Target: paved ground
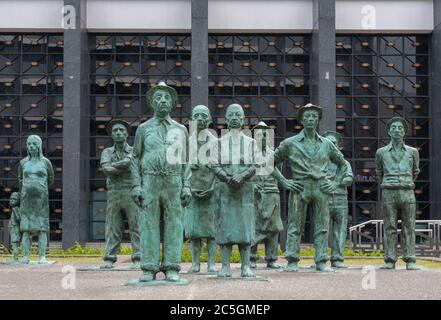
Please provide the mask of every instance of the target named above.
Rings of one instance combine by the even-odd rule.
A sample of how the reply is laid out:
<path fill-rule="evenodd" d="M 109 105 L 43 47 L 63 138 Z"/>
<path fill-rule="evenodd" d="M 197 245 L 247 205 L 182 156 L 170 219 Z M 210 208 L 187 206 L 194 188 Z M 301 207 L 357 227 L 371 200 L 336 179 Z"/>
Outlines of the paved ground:
<path fill-rule="evenodd" d="M 209 279 L 206 275 L 196 275 L 182 274 L 186 279 L 190 280 L 190 284 L 186 286 L 140 287 L 124 286 L 129 279 L 137 278 L 140 273 L 136 271 L 103 271 L 65 273 L 61 272 L 90 265 L 90 263 L 57 263 L 53 265 L 39 266 L 20 266 L 0 265 L 0 299 L 164 299 L 168 300 L 177 299 L 340 299 L 441 299 L 441 270 L 427 269 L 414 272 L 401 269 L 393 271 L 375 269 L 365 273 L 360 269 L 348 269 L 327 274 L 313 272 L 306 268 L 298 273 L 283 273 L 272 270 L 259 269 L 255 272 L 268 278 L 268 281 L 254 281 Z M 73 284 L 71 280 L 75 280 L 75 289 L 68 290 L 63 288 L 63 284 Z M 239 265 L 234 265 L 234 272 L 237 276 L 240 272 Z M 190 264 L 183 264 L 184 272 Z"/>

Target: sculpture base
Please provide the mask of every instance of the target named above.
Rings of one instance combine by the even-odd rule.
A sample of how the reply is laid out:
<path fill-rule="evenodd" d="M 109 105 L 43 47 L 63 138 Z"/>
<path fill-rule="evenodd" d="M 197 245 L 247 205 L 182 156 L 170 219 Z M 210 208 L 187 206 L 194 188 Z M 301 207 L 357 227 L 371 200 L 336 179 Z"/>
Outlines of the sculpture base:
<path fill-rule="evenodd" d="M 51 261 L 49 260 L 44 263 L 40 263 L 37 261 L 31 261 L 27 264 L 25 264 L 20 261 L 7 260 L 5 261 L 0 261 L 0 264 L 5 265 L 22 265 L 24 266 L 31 265 L 33 266 L 38 265 L 42 266 L 47 265 L 51 265 L 56 263 L 56 261 Z"/>
<path fill-rule="evenodd" d="M 180 274 L 196 275 L 196 276 L 200 275 L 201 276 L 213 275 L 217 275 L 217 272 L 195 272 L 181 271 Z"/>
<path fill-rule="evenodd" d="M 239 280 L 246 281 L 269 281 L 269 279 L 268 278 L 263 276 L 249 277 L 234 276 L 228 277 L 219 277 L 216 275 L 212 276 L 208 276 L 207 279 L 222 280 L 227 280 L 225 281 L 231 280 L 235 280 L 235 281 Z"/>
<path fill-rule="evenodd" d="M 130 265 L 119 265 L 115 266 L 112 268 L 101 268 L 101 266 L 99 265 L 90 265 L 92 266 L 88 266 L 82 267 L 77 269 L 77 271 L 123 271 L 137 271 L 137 272 L 141 271 L 141 268 L 140 267 L 136 268 L 134 268 Z"/>
<path fill-rule="evenodd" d="M 176 282 L 168 281 L 164 279 L 159 280 L 155 280 L 146 282 L 142 282 L 138 279 L 130 279 L 126 284 L 126 286 L 139 287 L 146 287 L 167 286 L 178 286 L 187 285 L 191 282 L 187 279 L 180 279 L 180 281 Z"/>

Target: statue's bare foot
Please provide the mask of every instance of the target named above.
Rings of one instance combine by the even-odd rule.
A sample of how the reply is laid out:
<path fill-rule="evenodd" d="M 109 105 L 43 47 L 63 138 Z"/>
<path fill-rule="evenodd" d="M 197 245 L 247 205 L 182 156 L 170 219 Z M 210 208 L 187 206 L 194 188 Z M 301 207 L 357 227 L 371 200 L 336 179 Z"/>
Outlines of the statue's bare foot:
<path fill-rule="evenodd" d="M 140 269 L 140 262 L 138 261 L 134 261 L 131 266 L 131 269 L 138 270 Z"/>
<path fill-rule="evenodd" d="M 47 264 L 47 261 L 45 256 L 43 256 L 39 258 L 39 264 Z"/>
<path fill-rule="evenodd" d="M 389 262 L 385 263 L 382 267 L 379 268 L 384 269 L 390 270 L 395 269 L 395 263 Z"/>
<path fill-rule="evenodd" d="M 22 264 L 29 264 L 30 262 L 30 261 L 29 257 L 23 257 L 22 262 Z"/>
<path fill-rule="evenodd" d="M 221 270 L 219 271 L 217 276 L 220 277 L 230 277 L 232 276 L 230 267 L 228 266 L 222 266 Z"/>
<path fill-rule="evenodd" d="M 141 282 L 148 282 L 156 280 L 156 273 L 149 271 L 144 271 L 139 280 Z"/>
<path fill-rule="evenodd" d="M 298 262 L 289 262 L 287 266 L 284 269 L 284 271 L 289 272 L 297 272 L 299 271 Z"/>
<path fill-rule="evenodd" d="M 113 262 L 109 261 L 105 261 L 103 265 L 100 266 L 101 269 L 112 269 L 113 267 Z"/>
<path fill-rule="evenodd" d="M 331 263 L 331 267 L 334 268 L 346 268 L 346 267 L 342 261 L 334 261 Z"/>
<path fill-rule="evenodd" d="M 253 269 L 257 268 L 257 264 L 256 261 L 252 260 L 251 262 L 250 260 L 250 268 L 254 268 Z"/>
<path fill-rule="evenodd" d="M 242 269 L 241 273 L 241 277 L 256 277 L 256 276 L 251 270 L 249 266 L 244 266 Z"/>
<path fill-rule="evenodd" d="M 178 282 L 180 281 L 180 277 L 178 271 L 172 270 L 170 270 L 166 272 L 166 280 L 172 282 Z"/>
<path fill-rule="evenodd" d="M 317 263 L 316 266 L 316 270 L 322 272 L 330 272 L 334 271 L 330 267 L 325 264 L 327 263 Z"/>
<path fill-rule="evenodd" d="M 409 270 L 421 270 L 421 268 L 420 267 L 415 264 L 417 263 L 411 262 L 406 264 L 406 269 Z"/>
<path fill-rule="evenodd" d="M 198 264 L 194 263 L 188 270 L 187 272 L 190 273 L 196 273 L 200 272 L 200 264 Z"/>
<path fill-rule="evenodd" d="M 213 264 L 209 264 L 207 268 L 207 272 L 212 273 L 214 273 L 218 271 L 215 265 Z"/>
<path fill-rule="evenodd" d="M 283 267 L 277 263 L 278 262 L 272 261 L 267 263 L 267 268 L 275 269 L 279 269 Z"/>

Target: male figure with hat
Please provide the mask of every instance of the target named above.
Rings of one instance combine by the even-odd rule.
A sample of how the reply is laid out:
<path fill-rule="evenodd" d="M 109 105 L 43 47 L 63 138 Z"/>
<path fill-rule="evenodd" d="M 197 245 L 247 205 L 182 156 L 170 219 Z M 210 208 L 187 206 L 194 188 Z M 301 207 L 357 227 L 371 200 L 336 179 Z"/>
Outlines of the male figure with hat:
<path fill-rule="evenodd" d="M 10 215 L 9 225 L 8 225 L 11 241 L 12 252 L 13 256 L 10 263 L 19 263 L 18 257 L 19 255 L 20 244 L 22 236 L 20 229 L 20 224 L 21 220 L 20 215 L 20 192 L 13 192 L 10 197 L 11 217 Z"/>
<path fill-rule="evenodd" d="M 130 131 L 130 125 L 126 121 L 119 119 L 115 119 L 110 121 L 107 127 L 107 132 L 112 137 L 114 144 L 112 147 L 104 149 L 101 156 L 101 165 L 103 172 L 107 177 L 107 203 L 106 214 L 105 237 L 105 248 L 104 263 L 100 268 L 107 269 L 113 268 L 113 263 L 117 261 L 117 256 L 121 243 L 124 226 L 124 216 L 127 218 L 129 227 L 132 250 L 132 268 L 139 268 L 140 255 L 139 250 L 140 243 L 139 226 L 139 209 L 131 197 L 131 156 L 132 148 L 126 141 Z"/>
<path fill-rule="evenodd" d="M 408 130 L 406 120 L 400 117 L 394 117 L 387 122 L 386 128 L 391 140 L 388 145 L 377 150 L 375 162 L 377 175 L 380 179 L 382 192 L 381 199 L 381 204 L 384 222 L 384 245 L 385 255 L 384 259 L 385 263 L 383 269 L 394 269 L 397 258 L 397 231 L 399 215 L 401 215 L 402 227 L 401 225 L 404 247 L 403 259 L 406 263 L 407 270 L 417 270 L 420 268 L 416 265 L 415 248 L 415 227 L 416 201 L 414 191 L 415 185 L 415 181 L 419 173 L 419 154 L 418 150 L 412 147 L 405 145 L 404 138 Z"/>
<path fill-rule="evenodd" d="M 184 232 L 183 227 L 183 209 L 188 203 L 191 197 L 189 182 L 190 169 L 187 163 L 188 135 L 187 129 L 182 125 L 171 119 L 170 114 L 177 101 L 177 91 L 163 82 L 149 89 L 146 96 L 148 105 L 153 107 L 154 115 L 151 119 L 139 125 L 135 137 L 132 166 L 132 196 L 134 200 L 141 208 L 140 220 L 141 236 L 141 267 L 143 274 L 140 278 L 141 283 L 155 280 L 157 272 L 164 271 L 167 281 L 177 282 L 181 281 L 179 275 Z M 164 226 L 164 236 L 162 264 L 160 262 L 160 231 L 161 215 Z"/>
<path fill-rule="evenodd" d="M 280 214 L 280 193 L 277 179 L 271 174 L 272 170 L 266 174 L 256 175 L 254 187 L 255 195 L 255 242 L 251 248 L 250 265 L 251 268 L 256 268 L 256 263 L 258 259 L 258 255 L 257 251 L 259 243 L 263 242 L 265 245 L 265 258 L 268 268 L 278 269 L 282 267 L 277 263 L 278 253 L 278 239 L 279 233 L 283 230 L 283 226 Z M 270 127 L 264 122 L 260 121 L 253 129 L 255 139 L 261 149 L 262 157 L 262 166 L 271 164 L 266 161 L 268 157 L 272 156 L 274 152 L 267 145 L 267 140 L 271 137 L 269 134 Z M 271 168 L 275 170 L 280 170 L 277 168 Z"/>
<path fill-rule="evenodd" d="M 216 272 L 215 261 L 216 250 L 215 231 L 215 212 L 216 206 L 214 194 L 216 179 L 211 166 L 217 162 L 217 138 L 207 129 L 212 121 L 210 110 L 205 105 L 196 105 L 192 111 L 192 120 L 196 125 L 196 130 L 190 134 L 190 148 L 191 166 L 190 187 L 192 195 L 189 205 L 185 209 L 185 213 L 184 226 L 186 238 L 190 239 L 190 247 L 192 259 L 192 265 L 188 272 L 195 273 L 200 271 L 200 258 L 202 241 L 206 238 L 208 255 L 208 272 Z"/>
<path fill-rule="evenodd" d="M 347 232 L 348 222 L 348 210 L 347 187 L 352 184 L 353 178 L 352 170 L 348 171 L 341 170 L 335 163 L 329 161 L 329 164 L 326 178 L 330 180 L 333 187 L 329 195 L 330 234 L 332 234 L 331 266 L 334 268 L 344 268 L 344 250 Z M 341 136 L 338 132 L 332 131 L 326 131 L 322 136 L 328 139 L 338 148 L 341 141 Z M 348 166 L 350 167 L 350 163 L 345 160 Z"/>
<path fill-rule="evenodd" d="M 283 141 L 275 151 L 274 158 L 274 166 L 286 159 L 293 175 L 293 180 L 287 180 L 276 171 L 272 172 L 285 188 L 290 190 L 288 209 L 288 226 L 285 258 L 289 261 L 285 271 L 298 271 L 298 264 L 300 257 L 300 242 L 304 227 L 308 205 L 313 208 L 313 224 L 316 270 L 326 272 L 333 271 L 325 264 L 329 259 L 327 251 L 329 220 L 328 194 L 333 191 L 334 186 L 327 178 L 327 167 L 330 160 L 345 174 L 349 174 L 351 169 L 341 153 L 331 141 L 321 136 L 315 131 L 322 116 L 322 107 L 311 104 L 307 104 L 300 109 L 297 116 L 298 121 L 303 125 L 302 131 L 298 134 Z"/>

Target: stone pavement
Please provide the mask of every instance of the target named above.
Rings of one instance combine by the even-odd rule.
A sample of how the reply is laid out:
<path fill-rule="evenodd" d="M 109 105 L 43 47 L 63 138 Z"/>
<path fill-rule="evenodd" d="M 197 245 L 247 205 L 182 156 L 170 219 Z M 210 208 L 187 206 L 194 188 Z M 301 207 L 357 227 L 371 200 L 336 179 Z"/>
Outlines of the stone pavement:
<path fill-rule="evenodd" d="M 190 300 L 197 299 L 384 299 L 441 299 L 441 270 L 427 269 L 419 271 L 406 271 L 401 268 L 393 271 L 374 269 L 367 273 L 363 273 L 361 268 L 348 269 L 331 273 L 317 273 L 305 267 L 298 273 L 289 273 L 263 269 L 261 264 L 255 273 L 268 278 L 268 281 L 254 281 L 209 279 L 207 275 L 181 274 L 191 282 L 186 286 L 138 287 L 125 286 L 128 280 L 139 277 L 140 271 L 94 271 L 67 273 L 61 272 L 90 265 L 90 263 L 63 263 L 43 266 L 22 266 L 0 265 L 0 299 L 163 299 L 167 300 L 178 299 Z M 240 271 L 239 264 L 233 264 L 234 274 L 238 275 Z M 75 284 L 75 289 L 63 289 L 63 284 Z M 183 271 L 189 268 L 190 264 L 184 263 Z M 202 265 L 203 272 L 207 266 Z"/>

